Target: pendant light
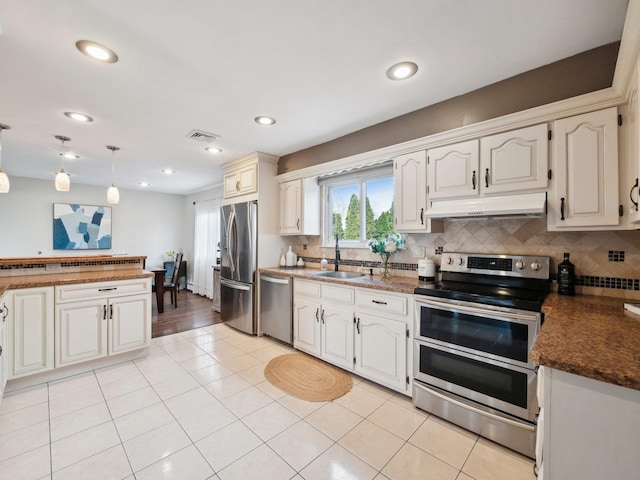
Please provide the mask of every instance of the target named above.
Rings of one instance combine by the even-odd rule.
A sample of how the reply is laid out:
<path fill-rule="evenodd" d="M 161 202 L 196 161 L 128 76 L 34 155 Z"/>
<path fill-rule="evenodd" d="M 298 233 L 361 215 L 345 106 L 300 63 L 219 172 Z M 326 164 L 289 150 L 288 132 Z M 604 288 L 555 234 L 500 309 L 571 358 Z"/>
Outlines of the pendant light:
<path fill-rule="evenodd" d="M 10 126 L 4 124 L 0 124 L 0 193 L 8 193 L 10 189 L 10 182 L 8 177 L 2 169 L 2 146 L 1 142 L 2 138 L 2 131 L 7 130 L 11 128 Z"/>
<path fill-rule="evenodd" d="M 68 137 L 60 135 L 57 135 L 54 137 L 62 142 L 62 151 L 60 155 L 62 159 L 61 167 L 60 171 L 56 174 L 55 181 L 55 187 L 57 191 L 61 191 L 66 192 L 70 190 L 70 180 L 69 175 L 65 172 L 64 167 L 64 160 L 66 152 L 64 142 L 72 140 Z"/>
<path fill-rule="evenodd" d="M 111 150 L 112 154 L 112 184 L 109 188 L 107 192 L 107 202 L 110 204 L 119 204 L 119 192 L 115 184 L 115 151 L 119 150 L 120 148 L 116 146 L 109 145 L 105 147 L 110 150 Z"/>

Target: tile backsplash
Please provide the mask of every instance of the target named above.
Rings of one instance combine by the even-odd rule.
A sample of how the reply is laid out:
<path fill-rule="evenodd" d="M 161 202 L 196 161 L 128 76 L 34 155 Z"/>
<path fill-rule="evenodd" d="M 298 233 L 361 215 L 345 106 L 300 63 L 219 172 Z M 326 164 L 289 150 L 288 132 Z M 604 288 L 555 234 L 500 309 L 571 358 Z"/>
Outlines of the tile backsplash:
<path fill-rule="evenodd" d="M 393 275 L 416 276 L 418 253 L 423 247 L 427 257 L 439 264 L 442 251 L 506 254 L 538 255 L 551 257 L 551 271 L 555 272 L 564 252 L 569 252 L 571 261 L 575 264 L 578 285 L 609 289 L 638 290 L 640 275 L 640 231 L 564 232 L 549 232 L 546 228 L 546 219 L 471 219 L 445 222 L 444 233 L 434 234 L 405 234 L 406 249 L 391 256 L 390 265 Z M 312 266 L 318 266 L 323 254 L 331 262 L 334 257 L 334 248 L 322 247 L 320 237 L 290 237 L 290 242 L 297 254 Z M 341 248 L 341 268 L 352 269 L 379 267 L 380 257 L 365 249 L 351 249 Z M 307 244 L 307 249 L 303 251 L 302 244 Z"/>

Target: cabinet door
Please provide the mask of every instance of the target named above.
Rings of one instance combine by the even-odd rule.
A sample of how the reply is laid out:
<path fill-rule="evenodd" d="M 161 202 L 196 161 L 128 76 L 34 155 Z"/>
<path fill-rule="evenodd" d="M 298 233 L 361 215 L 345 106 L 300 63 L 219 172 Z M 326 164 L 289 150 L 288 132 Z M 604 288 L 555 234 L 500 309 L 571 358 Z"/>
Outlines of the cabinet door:
<path fill-rule="evenodd" d="M 396 390 L 403 391 L 408 390 L 407 377 L 407 328 L 406 323 L 376 316 L 356 312 L 355 354 L 356 359 L 355 372 Z"/>
<path fill-rule="evenodd" d="M 56 348 L 55 363 L 56 367 L 72 364 L 106 356 L 108 352 L 107 347 L 107 334 L 109 310 L 107 299 L 99 299 L 59 304 L 56 309 L 55 329 L 56 333 Z"/>
<path fill-rule="evenodd" d="M 619 225 L 618 202 L 618 132 L 616 107 L 559 120 L 554 123 L 555 137 L 556 187 L 551 206 L 548 227 L 559 229 L 575 227 L 614 226 Z"/>
<path fill-rule="evenodd" d="M 0 404 L 1 404 L 7 380 L 7 350 L 6 333 L 8 329 L 6 320 L 8 316 L 8 308 L 7 308 L 4 295 L 0 299 Z"/>
<path fill-rule="evenodd" d="M 320 303 L 301 299 L 295 295 L 294 300 L 294 309 L 293 313 L 294 327 L 294 347 L 309 353 L 315 356 L 321 356 L 321 334 L 320 313 L 321 307 Z"/>
<path fill-rule="evenodd" d="M 151 339 L 151 300 L 150 295 L 134 295 L 136 296 L 122 297 L 110 300 L 109 309 L 109 327 L 108 352 L 110 355 L 128 351 L 147 346 Z"/>
<path fill-rule="evenodd" d="M 257 166 L 256 164 L 241 168 L 224 175 L 224 198 L 240 195 L 252 193 L 257 191 Z"/>
<path fill-rule="evenodd" d="M 428 221 L 424 216 L 427 208 L 426 187 L 427 175 L 426 150 L 398 156 L 394 160 L 394 196 L 395 232 L 426 230 Z"/>
<path fill-rule="evenodd" d="M 18 289 L 8 291 L 6 297 L 9 310 L 8 325 L 8 343 L 7 348 L 11 353 L 8 358 L 8 378 L 13 378 L 34 373 L 50 370 L 54 367 L 54 294 L 53 287 Z"/>
<path fill-rule="evenodd" d="M 349 370 L 353 369 L 354 335 L 354 320 L 353 311 L 345 309 L 328 306 L 323 306 L 321 312 L 322 334 L 322 358 L 332 363 Z"/>
<path fill-rule="evenodd" d="M 449 198 L 454 197 L 475 196 L 479 195 L 479 148 L 478 139 L 431 149 L 427 153 L 428 162 L 427 169 L 428 195 L 430 199 Z"/>
<path fill-rule="evenodd" d="M 302 230 L 302 180 L 300 179 L 280 184 L 280 235 L 300 234 Z"/>
<path fill-rule="evenodd" d="M 483 195 L 492 195 L 500 193 L 546 188 L 548 183 L 548 126 L 544 124 L 486 137 L 481 139 L 481 157 L 480 182 Z"/>

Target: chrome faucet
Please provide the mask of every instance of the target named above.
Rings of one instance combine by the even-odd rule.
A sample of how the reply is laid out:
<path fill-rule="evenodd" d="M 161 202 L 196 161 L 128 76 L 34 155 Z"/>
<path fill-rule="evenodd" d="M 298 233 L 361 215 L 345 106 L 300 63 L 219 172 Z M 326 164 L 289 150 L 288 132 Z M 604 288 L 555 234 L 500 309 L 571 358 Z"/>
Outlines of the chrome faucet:
<path fill-rule="evenodd" d="M 336 238 L 335 255 L 334 267 L 335 271 L 339 271 L 340 251 L 338 241 L 338 234 L 336 234 Z"/>

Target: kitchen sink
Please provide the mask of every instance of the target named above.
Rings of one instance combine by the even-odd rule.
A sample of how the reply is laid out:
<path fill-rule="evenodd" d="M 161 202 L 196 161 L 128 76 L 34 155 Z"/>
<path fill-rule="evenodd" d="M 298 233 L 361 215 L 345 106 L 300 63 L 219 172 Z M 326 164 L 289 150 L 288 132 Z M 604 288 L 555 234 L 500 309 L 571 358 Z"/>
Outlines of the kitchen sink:
<path fill-rule="evenodd" d="M 360 277 L 366 274 L 359 272 L 337 271 L 323 271 L 325 272 L 315 273 L 314 276 L 333 278 L 343 279 L 347 279 Z"/>

